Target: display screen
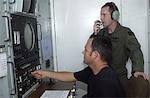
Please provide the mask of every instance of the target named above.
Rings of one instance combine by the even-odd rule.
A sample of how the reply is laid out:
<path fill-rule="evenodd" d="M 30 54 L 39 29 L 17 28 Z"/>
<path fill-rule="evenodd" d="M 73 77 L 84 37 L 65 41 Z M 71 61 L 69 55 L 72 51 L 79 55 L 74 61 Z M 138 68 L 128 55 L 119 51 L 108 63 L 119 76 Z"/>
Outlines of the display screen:
<path fill-rule="evenodd" d="M 36 4 L 37 0 L 23 0 L 23 7 L 22 11 L 25 12 L 30 13 L 34 13 L 35 12 Z"/>
<path fill-rule="evenodd" d="M 29 12 L 29 10 L 31 6 L 31 0 L 23 0 L 23 11 L 25 12 Z"/>
<path fill-rule="evenodd" d="M 35 33 L 31 24 L 29 23 L 28 22 L 25 26 L 24 32 L 24 36 L 25 44 L 28 50 L 32 50 L 34 48 L 35 40 Z"/>

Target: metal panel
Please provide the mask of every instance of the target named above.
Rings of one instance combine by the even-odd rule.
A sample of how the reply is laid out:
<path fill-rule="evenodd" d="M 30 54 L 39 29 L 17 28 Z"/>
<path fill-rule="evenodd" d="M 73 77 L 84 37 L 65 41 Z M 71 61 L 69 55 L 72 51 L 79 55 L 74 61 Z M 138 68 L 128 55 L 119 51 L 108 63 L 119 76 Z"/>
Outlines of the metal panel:
<path fill-rule="evenodd" d="M 11 19 L 12 33 L 12 37 L 14 56 L 14 69 L 15 75 L 16 85 L 18 96 L 19 97 L 28 95 L 32 90 L 30 89 L 34 89 L 35 85 L 37 85 L 41 82 L 40 81 L 34 78 L 31 74 L 32 71 L 36 70 L 41 68 L 39 60 L 39 53 L 37 29 L 37 22 L 36 17 L 29 15 L 21 13 L 14 13 L 16 14 L 11 14 Z"/>

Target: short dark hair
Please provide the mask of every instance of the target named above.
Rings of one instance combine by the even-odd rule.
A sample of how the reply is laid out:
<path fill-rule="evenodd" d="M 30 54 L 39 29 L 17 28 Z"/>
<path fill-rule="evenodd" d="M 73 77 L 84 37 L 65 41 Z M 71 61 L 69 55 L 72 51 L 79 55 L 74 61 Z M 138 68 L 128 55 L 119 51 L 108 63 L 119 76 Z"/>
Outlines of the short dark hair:
<path fill-rule="evenodd" d="M 100 35 L 91 35 L 90 38 L 93 38 L 92 44 L 91 45 L 92 51 L 97 51 L 100 55 L 102 60 L 107 62 L 109 65 L 111 63 L 112 57 L 112 44 L 110 38 Z"/>
<path fill-rule="evenodd" d="M 119 13 L 119 10 L 115 3 L 113 2 L 108 2 L 106 3 L 100 8 L 109 7 L 109 10 L 111 14 L 111 17 L 114 11 L 118 11 Z"/>

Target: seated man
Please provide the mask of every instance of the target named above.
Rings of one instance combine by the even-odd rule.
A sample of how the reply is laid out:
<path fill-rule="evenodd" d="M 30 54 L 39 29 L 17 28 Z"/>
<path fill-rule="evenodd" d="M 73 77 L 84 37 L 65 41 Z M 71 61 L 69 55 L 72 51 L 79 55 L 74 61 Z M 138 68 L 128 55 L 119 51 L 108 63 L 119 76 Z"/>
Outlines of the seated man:
<path fill-rule="evenodd" d="M 83 82 L 87 84 L 87 95 L 86 97 L 108 97 L 124 97 L 124 93 L 121 87 L 121 85 L 118 77 L 117 74 L 109 64 L 110 64 L 112 56 L 112 45 L 110 39 L 107 38 L 103 36 L 96 35 L 92 35 L 88 40 L 85 46 L 85 50 L 82 52 L 84 55 L 84 63 L 88 65 L 89 66 L 80 71 L 76 72 L 55 72 L 49 71 L 37 70 L 31 73 L 34 76 L 38 79 L 47 78 L 51 78 L 56 79 L 60 81 L 64 81 L 68 82 L 77 81 L 77 80 Z"/>

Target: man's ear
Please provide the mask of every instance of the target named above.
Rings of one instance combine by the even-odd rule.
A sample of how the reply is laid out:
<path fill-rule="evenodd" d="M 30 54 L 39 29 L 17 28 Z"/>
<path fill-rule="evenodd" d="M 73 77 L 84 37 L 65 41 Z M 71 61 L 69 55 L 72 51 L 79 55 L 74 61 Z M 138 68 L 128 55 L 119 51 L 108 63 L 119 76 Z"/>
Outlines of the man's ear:
<path fill-rule="evenodd" d="M 93 51 L 92 54 L 92 56 L 94 59 L 98 57 L 99 55 L 100 54 L 96 51 Z"/>

